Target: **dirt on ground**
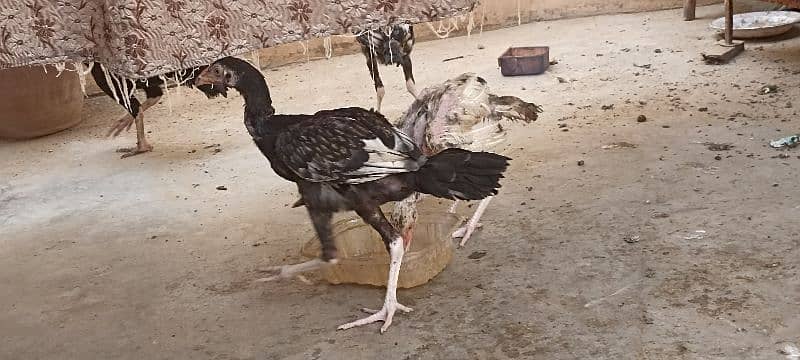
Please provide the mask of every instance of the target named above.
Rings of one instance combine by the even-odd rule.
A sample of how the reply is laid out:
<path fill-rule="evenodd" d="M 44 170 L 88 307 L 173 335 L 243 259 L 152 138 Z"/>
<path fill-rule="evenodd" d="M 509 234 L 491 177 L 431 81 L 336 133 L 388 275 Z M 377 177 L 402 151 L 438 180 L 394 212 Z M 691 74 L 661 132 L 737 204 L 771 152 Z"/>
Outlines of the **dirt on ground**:
<path fill-rule="evenodd" d="M 304 209 L 289 207 L 296 199 L 296 186 L 275 176 L 244 130 L 241 96 L 210 100 L 192 89 L 183 89 L 146 113 L 145 121 L 154 152 L 122 160 L 114 149 L 136 143 L 133 131 L 113 140 L 103 136 L 124 110 L 105 97 L 87 100 L 84 123 L 68 131 L 31 141 L 0 144 L 0 359 L 781 359 L 785 344 L 800 344 L 800 227 L 798 216 L 800 149 L 770 149 L 768 141 L 797 133 L 800 98 L 800 40 L 797 29 L 781 39 L 747 43 L 747 50 L 730 65 L 706 66 L 699 57 L 715 40 L 707 24 L 722 13 L 719 6 L 698 9 L 698 21 L 682 22 L 679 10 L 544 22 L 464 37 L 417 44 L 413 55 L 416 79 L 421 88 L 469 71 L 482 75 L 497 94 L 515 95 L 544 106 L 539 122 L 512 129 L 513 163 L 501 190 L 484 216 L 483 227 L 440 275 L 421 287 L 399 291 L 399 300 L 416 311 L 397 315 L 391 329 L 381 336 L 376 325 L 336 332 L 336 326 L 362 316 L 357 309 L 378 306 L 383 300 L 382 288 L 328 284 L 312 275 L 313 282 L 254 283 L 257 267 L 302 261 L 298 248 L 313 235 Z M 306 113 L 342 106 L 374 106 L 374 93 L 362 57 L 354 55 L 265 70 L 278 113 Z M 556 64 L 539 76 L 501 77 L 495 58 L 511 45 L 549 45 Z M 388 88 L 383 111 L 393 120 L 411 103 L 398 68 L 380 68 Z M 777 92 L 759 94 L 765 85 L 776 85 Z M 471 260 L 474 251 L 486 251 L 486 256 Z"/>

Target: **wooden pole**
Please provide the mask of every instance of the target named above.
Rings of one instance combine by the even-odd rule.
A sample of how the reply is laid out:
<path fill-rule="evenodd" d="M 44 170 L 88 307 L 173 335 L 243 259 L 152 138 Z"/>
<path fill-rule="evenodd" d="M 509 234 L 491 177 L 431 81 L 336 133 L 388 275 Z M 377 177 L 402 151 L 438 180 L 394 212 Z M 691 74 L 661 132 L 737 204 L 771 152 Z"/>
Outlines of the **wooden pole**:
<path fill-rule="evenodd" d="M 683 15 L 685 21 L 691 21 L 695 19 L 696 17 L 696 0 L 685 0 L 684 3 Z"/>
<path fill-rule="evenodd" d="M 733 0 L 725 0 L 725 41 L 726 45 L 733 45 Z"/>
<path fill-rule="evenodd" d="M 723 64 L 727 63 L 739 54 L 744 51 L 744 42 L 740 41 L 736 42 L 733 41 L 733 0 L 724 0 L 725 10 L 725 23 L 724 42 L 716 45 L 712 53 L 701 53 L 705 63 L 708 64 Z"/>

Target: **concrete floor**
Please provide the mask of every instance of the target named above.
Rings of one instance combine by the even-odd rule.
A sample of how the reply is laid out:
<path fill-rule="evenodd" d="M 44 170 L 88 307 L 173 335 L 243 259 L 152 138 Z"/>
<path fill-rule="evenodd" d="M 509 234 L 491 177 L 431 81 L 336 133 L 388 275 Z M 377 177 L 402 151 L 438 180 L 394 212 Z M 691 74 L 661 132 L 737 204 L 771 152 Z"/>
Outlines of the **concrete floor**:
<path fill-rule="evenodd" d="M 358 307 L 380 305 L 384 291 L 369 287 L 302 283 L 252 284 L 257 266 L 299 261 L 298 249 L 312 234 L 304 210 L 287 207 L 296 199 L 294 185 L 275 176 L 242 127 L 242 98 L 210 100 L 187 88 L 146 113 L 146 124 L 156 151 L 121 161 L 113 149 L 135 143 L 134 132 L 112 140 L 102 136 L 123 111 L 105 97 L 87 101 L 84 122 L 72 130 L 32 141 L 0 144 L 0 359 L 680 359 L 780 359 L 784 341 L 800 345 L 800 281 L 797 276 L 800 248 L 798 152 L 769 149 L 767 141 L 796 132 L 800 102 L 800 37 L 752 44 L 733 64 L 714 67 L 699 62 L 699 53 L 714 40 L 707 23 L 721 14 L 719 6 L 698 9 L 699 21 L 682 22 L 679 10 L 544 22 L 472 36 L 418 44 L 413 57 L 419 86 L 437 83 L 466 71 L 479 72 L 499 94 L 514 94 L 544 106 L 539 122 L 513 130 L 514 162 L 503 188 L 485 216 L 484 227 L 443 273 L 424 286 L 399 292 L 400 301 L 418 310 L 398 317 L 388 333 L 380 336 L 377 325 L 340 332 L 335 327 L 359 316 Z M 265 71 L 279 113 L 301 113 L 347 105 L 372 106 L 374 96 L 361 56 L 352 55 Z M 541 76 L 503 78 L 494 60 L 507 46 L 547 44 L 558 63 Z M 395 119 L 410 102 L 399 69 L 382 68 L 387 87 L 386 114 Z M 704 142 L 733 144 L 728 151 L 710 151 Z M 778 86 L 778 94 L 756 94 L 766 83 Z M 467 257 L 477 249 L 488 253 L 476 261 Z M 622 141 L 636 147 L 601 148 Z M 461 55 L 465 58 L 443 63 L 442 59 Z"/>

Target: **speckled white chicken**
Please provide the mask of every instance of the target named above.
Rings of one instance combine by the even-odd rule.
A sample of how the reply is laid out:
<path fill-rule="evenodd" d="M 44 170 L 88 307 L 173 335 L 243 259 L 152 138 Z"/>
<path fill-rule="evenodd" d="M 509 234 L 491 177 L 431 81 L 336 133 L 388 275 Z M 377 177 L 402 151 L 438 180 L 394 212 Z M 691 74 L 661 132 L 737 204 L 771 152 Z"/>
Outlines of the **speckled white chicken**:
<path fill-rule="evenodd" d="M 430 156 L 448 148 L 460 148 L 472 151 L 494 151 L 502 154 L 506 141 L 508 126 L 512 122 L 521 122 L 528 123 L 536 120 L 541 108 L 535 104 L 526 102 L 514 96 L 498 96 L 491 93 L 484 79 L 472 73 L 466 73 L 440 84 L 424 89 L 396 126 L 413 139 L 419 146 L 424 154 Z M 411 238 L 417 218 L 416 206 L 423 196 L 417 192 L 403 200 L 396 203 L 391 216 L 392 221 L 408 242 Z M 461 238 L 460 246 L 464 245 L 479 225 L 478 221 L 489 204 L 491 197 L 487 197 L 481 201 L 475 212 L 466 225 L 452 234 L 454 238 Z M 455 213 L 457 200 L 449 210 Z"/>

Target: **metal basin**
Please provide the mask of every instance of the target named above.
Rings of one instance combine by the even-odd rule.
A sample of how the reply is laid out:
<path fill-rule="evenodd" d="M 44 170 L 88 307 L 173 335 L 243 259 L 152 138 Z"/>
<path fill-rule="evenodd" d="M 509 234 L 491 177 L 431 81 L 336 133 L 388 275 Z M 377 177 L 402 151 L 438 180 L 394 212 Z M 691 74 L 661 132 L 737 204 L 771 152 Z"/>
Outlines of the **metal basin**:
<path fill-rule="evenodd" d="M 761 38 L 775 36 L 783 34 L 791 30 L 795 23 L 800 21 L 800 13 L 789 11 L 766 11 L 762 12 L 752 12 L 733 15 L 733 37 L 739 39 L 744 39 Z M 724 31 L 725 27 L 725 18 L 721 17 L 713 21 L 710 26 L 713 30 Z"/>

